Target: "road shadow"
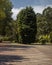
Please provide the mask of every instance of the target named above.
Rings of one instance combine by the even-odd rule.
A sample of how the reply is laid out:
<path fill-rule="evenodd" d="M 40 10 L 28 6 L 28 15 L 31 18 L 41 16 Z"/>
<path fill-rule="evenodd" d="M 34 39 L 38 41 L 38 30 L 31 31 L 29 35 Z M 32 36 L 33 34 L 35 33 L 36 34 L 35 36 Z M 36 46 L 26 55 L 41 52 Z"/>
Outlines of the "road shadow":
<path fill-rule="evenodd" d="M 25 58 L 22 56 L 10 55 L 0 55 L 0 65 L 3 64 L 5 65 L 6 62 L 21 62 L 25 60 L 28 60 L 28 58 Z"/>
<path fill-rule="evenodd" d="M 13 51 L 18 49 L 23 50 L 25 50 L 29 48 L 33 48 L 33 46 L 29 46 L 21 45 L 23 46 L 19 45 L 3 45 L 5 46 L 0 46 L 0 52 L 5 51 Z"/>
<path fill-rule="evenodd" d="M 16 49 L 12 48 L 4 47 L 0 47 L 0 52 L 7 51 L 14 51 Z"/>
<path fill-rule="evenodd" d="M 19 48 L 32 48 L 34 46 L 22 45 L 7 45 L 7 44 L 3 47 L 8 47 Z"/>

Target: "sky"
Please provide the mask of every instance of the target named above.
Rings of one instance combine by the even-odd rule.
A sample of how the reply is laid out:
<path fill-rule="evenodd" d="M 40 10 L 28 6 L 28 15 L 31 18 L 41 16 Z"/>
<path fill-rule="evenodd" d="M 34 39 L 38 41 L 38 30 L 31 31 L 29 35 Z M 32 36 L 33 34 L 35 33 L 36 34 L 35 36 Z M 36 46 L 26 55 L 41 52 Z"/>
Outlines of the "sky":
<path fill-rule="evenodd" d="M 16 17 L 20 10 L 26 7 L 27 6 L 32 6 L 36 14 L 37 13 L 43 13 L 41 12 L 45 9 L 43 8 L 48 8 L 46 7 L 51 6 L 52 8 L 52 0 L 11 0 L 11 1 L 13 5 L 12 13 L 13 12 L 12 18 L 15 19 L 16 19 Z"/>

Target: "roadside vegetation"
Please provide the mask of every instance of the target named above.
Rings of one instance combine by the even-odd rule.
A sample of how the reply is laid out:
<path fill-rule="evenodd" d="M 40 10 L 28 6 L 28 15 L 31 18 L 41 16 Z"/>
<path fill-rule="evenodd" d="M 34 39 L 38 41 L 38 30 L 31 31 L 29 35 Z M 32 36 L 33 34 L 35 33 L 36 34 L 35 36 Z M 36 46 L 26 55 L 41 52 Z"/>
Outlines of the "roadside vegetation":
<path fill-rule="evenodd" d="M 17 18 L 18 19 L 14 20 L 12 18 L 12 14 L 13 14 L 11 10 L 12 10 L 13 6 L 11 2 L 9 1 L 11 0 L 0 0 L 0 42 L 5 41 L 9 41 L 14 42 L 28 44 L 35 43 L 48 44 L 46 43 L 51 44 L 52 44 L 52 8 L 50 7 L 45 8 L 42 13 L 43 14 L 38 13 L 36 14 L 31 6 L 28 6 L 23 9 L 18 13 Z"/>

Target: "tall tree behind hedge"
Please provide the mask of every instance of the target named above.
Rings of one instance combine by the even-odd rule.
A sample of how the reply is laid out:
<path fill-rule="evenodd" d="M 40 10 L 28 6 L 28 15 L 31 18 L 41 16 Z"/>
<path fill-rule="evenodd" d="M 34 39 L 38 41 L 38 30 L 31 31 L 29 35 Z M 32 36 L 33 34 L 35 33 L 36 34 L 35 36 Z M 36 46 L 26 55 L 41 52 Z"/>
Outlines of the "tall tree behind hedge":
<path fill-rule="evenodd" d="M 34 12 L 32 7 L 27 7 L 23 9 L 19 12 L 19 13 L 17 17 L 18 30 L 18 41 L 21 43 L 31 43 L 35 42 L 35 41 L 37 30 L 36 17 L 35 12 Z"/>

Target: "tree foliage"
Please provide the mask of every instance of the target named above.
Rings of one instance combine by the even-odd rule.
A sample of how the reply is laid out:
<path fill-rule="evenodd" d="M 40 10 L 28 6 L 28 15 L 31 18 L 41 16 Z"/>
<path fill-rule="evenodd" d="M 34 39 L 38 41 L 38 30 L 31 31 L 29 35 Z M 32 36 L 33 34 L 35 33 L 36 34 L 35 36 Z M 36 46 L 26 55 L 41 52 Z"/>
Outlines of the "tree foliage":
<path fill-rule="evenodd" d="M 50 7 L 48 7 L 43 10 L 43 14 L 46 19 L 48 26 L 48 33 L 52 32 L 52 8 Z"/>
<path fill-rule="evenodd" d="M 38 13 L 36 14 L 37 18 L 37 38 L 39 38 L 42 34 L 44 36 L 49 35 L 52 31 L 52 8 L 50 7 L 48 7 L 44 9 L 42 14 Z"/>
<path fill-rule="evenodd" d="M 18 29 L 18 38 L 19 36 L 18 40 L 19 42 L 24 43 L 30 43 L 35 41 L 35 39 L 37 31 L 36 18 L 36 16 L 34 12 L 32 7 L 26 7 L 26 8 L 21 10 L 18 15 L 17 17 Z"/>
<path fill-rule="evenodd" d="M 17 16 L 17 20 L 14 21 L 11 16 L 12 16 L 12 11 L 11 13 L 12 6 L 12 2 L 11 4 L 10 0 L 0 0 L 0 40 L 2 40 L 3 36 L 5 41 L 6 39 L 9 40 L 7 39 L 11 40 L 9 41 L 14 40 L 21 43 L 31 43 L 35 42 L 36 38 L 36 34 L 38 39 L 40 37 L 41 37 L 40 40 L 41 41 L 45 42 L 44 41 L 46 40 L 47 41 L 49 36 L 50 36 L 50 40 L 52 43 L 52 8 L 50 7 L 45 8 L 42 13 L 42 14 L 39 13 L 35 14 L 35 12 L 34 12 L 32 7 L 27 7 L 23 9 L 19 12 Z M 41 36 L 43 36 L 43 40 L 42 37 Z"/>
<path fill-rule="evenodd" d="M 37 16 L 37 35 L 39 36 L 40 35 L 44 35 L 48 34 L 48 25 L 46 19 L 43 15 L 38 13 Z"/>
<path fill-rule="evenodd" d="M 7 35 L 9 33 L 5 30 L 10 29 L 10 25 L 11 21 L 12 17 L 11 19 L 12 11 L 11 13 L 12 6 L 12 2 L 11 4 L 10 0 L 0 0 L 0 35 Z"/>

